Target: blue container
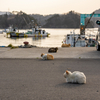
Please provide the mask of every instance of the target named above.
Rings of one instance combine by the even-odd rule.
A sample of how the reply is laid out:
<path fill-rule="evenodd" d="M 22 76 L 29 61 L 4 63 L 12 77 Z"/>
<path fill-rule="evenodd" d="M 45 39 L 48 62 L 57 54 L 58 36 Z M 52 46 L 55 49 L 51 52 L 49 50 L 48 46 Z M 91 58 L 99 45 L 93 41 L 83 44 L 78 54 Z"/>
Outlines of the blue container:
<path fill-rule="evenodd" d="M 1 47 L 6 47 L 4 46 L 0 46 Z"/>

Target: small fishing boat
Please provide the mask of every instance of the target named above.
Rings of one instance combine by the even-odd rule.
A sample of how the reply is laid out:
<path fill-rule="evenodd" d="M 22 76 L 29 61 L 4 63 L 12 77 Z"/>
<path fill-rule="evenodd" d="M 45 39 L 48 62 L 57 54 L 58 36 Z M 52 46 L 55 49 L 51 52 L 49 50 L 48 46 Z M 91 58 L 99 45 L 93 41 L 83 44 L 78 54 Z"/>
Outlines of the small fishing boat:
<path fill-rule="evenodd" d="M 32 31 L 28 31 L 24 33 L 25 32 L 22 33 L 18 32 L 20 31 L 14 28 L 10 27 L 9 26 L 9 30 L 6 32 L 8 37 L 9 34 L 11 38 L 12 37 L 48 37 L 50 34 L 44 30 L 43 30 L 39 28 L 38 27 L 38 26 L 34 28 L 32 28 Z"/>
<path fill-rule="evenodd" d="M 20 33 L 18 29 L 19 28 L 14 28 L 11 26 L 9 27 L 7 28 L 9 29 L 5 29 L 5 31 L 7 35 L 7 38 L 9 34 L 10 36 L 11 37 L 20 37 L 18 36 L 23 37 L 24 35 L 24 33 Z"/>
<path fill-rule="evenodd" d="M 84 35 L 76 34 L 75 35 L 74 31 L 72 35 L 72 31 L 71 33 L 66 35 L 62 42 L 62 44 L 63 42 L 62 47 L 70 47 L 68 46 L 75 47 L 85 47 L 87 44 L 85 38 L 85 36 Z"/>
<path fill-rule="evenodd" d="M 39 26 L 34 26 L 36 27 L 32 28 L 32 31 L 28 31 L 24 34 L 28 36 L 26 37 L 48 37 L 50 34 L 44 30 L 40 29 Z"/>

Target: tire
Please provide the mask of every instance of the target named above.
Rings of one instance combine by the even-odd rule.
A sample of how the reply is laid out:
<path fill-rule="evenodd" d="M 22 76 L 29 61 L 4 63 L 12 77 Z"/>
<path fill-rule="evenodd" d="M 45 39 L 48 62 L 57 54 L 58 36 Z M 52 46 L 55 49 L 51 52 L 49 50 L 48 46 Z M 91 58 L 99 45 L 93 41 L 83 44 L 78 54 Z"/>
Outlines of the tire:
<path fill-rule="evenodd" d="M 97 51 L 100 51 L 100 45 L 98 43 L 96 47 Z"/>

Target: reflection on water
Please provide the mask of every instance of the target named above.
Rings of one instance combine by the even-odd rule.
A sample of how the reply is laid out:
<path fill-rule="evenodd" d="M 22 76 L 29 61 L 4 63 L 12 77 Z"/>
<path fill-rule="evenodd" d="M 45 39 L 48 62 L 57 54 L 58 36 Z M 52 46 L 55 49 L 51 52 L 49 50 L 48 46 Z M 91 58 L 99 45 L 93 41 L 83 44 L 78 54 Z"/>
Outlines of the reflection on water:
<path fill-rule="evenodd" d="M 7 38 L 5 33 L 1 34 L 0 35 L 0 46 L 9 46 L 7 45 L 11 44 L 15 46 L 25 45 L 23 43 L 23 42 L 28 41 L 31 45 L 35 45 L 39 47 L 61 47 L 62 43 L 63 38 L 64 40 L 65 35 L 69 34 L 70 32 L 74 30 L 74 29 L 46 29 L 45 28 L 46 32 L 50 33 L 50 36 L 48 37 L 35 37 L 37 38 L 33 37 L 21 38 Z M 80 32 L 80 30 L 79 29 L 75 29 L 75 32 L 77 34 L 81 33 Z M 23 32 L 28 31 L 26 30 L 20 30 L 18 31 Z M 96 34 L 97 33 L 97 29 L 95 33 L 91 33 L 93 34 Z M 89 31 L 86 33 L 90 33 L 90 31 Z"/>

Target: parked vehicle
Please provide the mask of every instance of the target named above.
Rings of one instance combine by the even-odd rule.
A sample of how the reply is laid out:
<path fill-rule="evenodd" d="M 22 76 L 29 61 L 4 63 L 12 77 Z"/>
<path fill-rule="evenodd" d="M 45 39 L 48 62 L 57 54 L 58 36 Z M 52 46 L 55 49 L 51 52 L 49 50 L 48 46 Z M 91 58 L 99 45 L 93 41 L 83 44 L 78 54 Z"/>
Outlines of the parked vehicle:
<path fill-rule="evenodd" d="M 96 38 L 96 47 L 97 51 L 100 51 L 100 30 L 99 32 L 100 29 L 98 29 L 98 32 Z"/>
<path fill-rule="evenodd" d="M 96 38 L 96 47 L 97 51 L 100 51 L 100 28 L 99 26 L 98 31 Z M 97 19 L 96 24 L 100 26 L 100 20 L 98 20 Z"/>

